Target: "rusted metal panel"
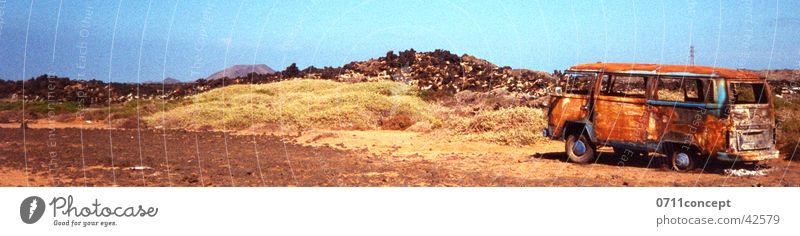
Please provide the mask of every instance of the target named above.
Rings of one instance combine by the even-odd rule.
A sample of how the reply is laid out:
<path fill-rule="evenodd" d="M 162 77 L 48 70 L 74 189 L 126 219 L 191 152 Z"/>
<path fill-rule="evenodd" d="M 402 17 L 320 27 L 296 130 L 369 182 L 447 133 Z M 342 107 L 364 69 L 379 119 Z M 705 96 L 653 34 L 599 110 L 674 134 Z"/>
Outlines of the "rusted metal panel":
<path fill-rule="evenodd" d="M 581 108 L 588 104 L 589 96 L 585 95 L 575 95 L 565 94 L 563 95 L 551 95 L 551 99 L 550 104 L 552 104 L 548 113 L 548 125 L 553 128 L 553 137 L 559 137 L 563 136 L 563 129 L 567 121 L 576 121 L 583 120 L 587 117 L 588 113 L 587 109 Z"/>
<path fill-rule="evenodd" d="M 687 77 L 691 76 L 708 77 L 720 77 L 732 79 L 751 80 L 760 80 L 759 75 L 749 71 L 716 67 L 689 65 L 676 65 L 654 64 L 619 63 L 593 63 L 589 64 L 583 64 L 572 66 L 569 70 L 621 73 L 631 74 L 650 75 L 677 76 Z"/>
<path fill-rule="evenodd" d="M 731 110 L 731 116 L 733 121 L 733 125 L 737 127 L 754 126 L 767 126 L 771 125 L 774 121 L 774 112 L 770 108 L 770 104 L 744 104 L 740 105 L 735 105 Z"/>
<path fill-rule="evenodd" d="M 759 161 L 779 158 L 779 151 L 772 149 L 767 149 L 765 150 L 753 151 L 736 153 L 732 153 L 718 152 L 715 156 L 720 160 L 733 162 L 734 161 L 740 162 L 743 161 Z"/>
<path fill-rule="evenodd" d="M 748 151 L 768 149 L 775 149 L 775 133 L 774 113 L 771 108 L 771 104 L 750 104 L 746 105 L 734 105 L 730 113 L 732 124 L 728 134 L 732 136 L 729 141 L 731 146 L 725 151 L 734 153 L 744 151 Z"/>
<path fill-rule="evenodd" d="M 665 105 L 653 105 L 648 108 L 650 116 L 649 122 L 647 126 L 647 138 L 649 142 L 662 143 L 680 143 L 693 145 L 701 149 L 702 153 L 713 153 L 724 148 L 725 136 L 727 126 L 725 121 L 721 120 L 706 108 L 673 106 Z"/>
<path fill-rule="evenodd" d="M 645 99 L 641 98 L 631 98 L 607 96 L 599 96 L 595 101 L 594 124 L 595 135 L 601 142 L 609 140 L 616 141 L 643 142 L 646 135 L 646 130 L 642 128 L 646 126 L 647 119 L 645 111 Z"/>

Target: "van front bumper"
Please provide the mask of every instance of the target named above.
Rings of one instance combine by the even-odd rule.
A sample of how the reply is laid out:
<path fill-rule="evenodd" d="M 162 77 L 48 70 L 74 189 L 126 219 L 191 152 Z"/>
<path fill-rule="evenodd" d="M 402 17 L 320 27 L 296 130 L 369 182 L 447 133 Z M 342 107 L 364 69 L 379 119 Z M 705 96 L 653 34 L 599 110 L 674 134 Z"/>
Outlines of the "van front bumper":
<path fill-rule="evenodd" d="M 746 162 L 759 161 L 771 159 L 775 159 L 779 158 L 779 150 L 761 150 L 759 151 L 747 151 L 732 153 L 721 152 L 717 152 L 717 159 L 722 161 L 733 162 Z"/>

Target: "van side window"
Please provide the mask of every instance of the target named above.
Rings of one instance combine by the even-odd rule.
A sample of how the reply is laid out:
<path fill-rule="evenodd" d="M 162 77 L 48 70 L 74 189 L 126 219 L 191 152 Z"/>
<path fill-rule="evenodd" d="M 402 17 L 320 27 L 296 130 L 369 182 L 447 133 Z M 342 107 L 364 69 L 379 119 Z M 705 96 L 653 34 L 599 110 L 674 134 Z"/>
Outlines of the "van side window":
<path fill-rule="evenodd" d="M 592 74 L 569 74 L 565 76 L 566 81 L 565 90 L 566 93 L 575 94 L 585 95 L 589 95 L 592 88 L 593 83 L 592 83 L 596 75 Z"/>
<path fill-rule="evenodd" d="M 685 78 L 687 79 L 664 77 L 666 78 L 660 78 L 657 90 L 656 96 L 658 100 L 682 102 L 692 102 L 696 103 L 709 102 L 714 102 L 713 83 L 709 80 L 703 79 Z"/>
<path fill-rule="evenodd" d="M 656 99 L 661 100 L 668 101 L 685 102 L 683 91 L 683 80 L 679 78 L 660 78 L 658 85 Z"/>
<path fill-rule="evenodd" d="M 716 98 L 715 96 L 713 82 L 710 80 L 700 80 L 700 86 L 702 93 L 705 102 L 716 102 Z"/>
<path fill-rule="evenodd" d="M 610 77 L 604 77 L 601 84 L 601 88 L 600 95 L 613 96 L 626 97 L 645 98 L 646 90 L 646 81 L 645 77 L 638 76 L 618 75 L 613 75 Z"/>
<path fill-rule="evenodd" d="M 686 102 L 697 102 L 699 103 L 704 102 L 714 102 L 712 84 L 709 80 L 697 79 L 688 79 L 688 78 L 684 80 L 684 85 L 686 93 Z"/>
<path fill-rule="evenodd" d="M 731 83 L 732 99 L 735 104 L 759 104 L 768 103 L 768 99 L 766 95 L 765 87 L 763 83 Z"/>
<path fill-rule="evenodd" d="M 685 100 L 691 102 L 700 102 L 702 101 L 700 97 L 698 86 L 699 80 L 695 79 L 685 79 L 684 82 L 684 88 L 686 92 L 686 96 Z"/>

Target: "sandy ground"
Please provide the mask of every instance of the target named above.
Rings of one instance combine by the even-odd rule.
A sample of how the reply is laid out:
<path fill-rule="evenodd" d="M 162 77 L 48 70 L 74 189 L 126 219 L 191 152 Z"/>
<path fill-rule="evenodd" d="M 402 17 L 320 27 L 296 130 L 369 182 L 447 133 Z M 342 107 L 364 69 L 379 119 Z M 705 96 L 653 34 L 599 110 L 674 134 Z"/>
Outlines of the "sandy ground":
<path fill-rule="evenodd" d="M 796 186 L 800 185 L 800 166 L 783 159 L 769 161 L 757 167 L 711 162 L 705 168 L 689 173 L 677 173 L 662 167 L 657 159 L 639 158 L 624 161 L 605 149 L 596 163 L 583 165 L 566 162 L 562 142 L 546 141 L 526 146 L 510 146 L 462 140 L 440 132 L 423 133 L 400 131 L 339 131 L 317 130 L 290 137 L 239 132 L 234 134 L 213 131 L 197 132 L 151 129 L 136 130 L 108 129 L 102 126 L 58 126 L 54 129 L 44 129 L 35 125 L 23 132 L 18 125 L 0 129 L 0 186 Z M 725 174 L 725 169 L 765 170 L 765 176 L 731 176 Z"/>

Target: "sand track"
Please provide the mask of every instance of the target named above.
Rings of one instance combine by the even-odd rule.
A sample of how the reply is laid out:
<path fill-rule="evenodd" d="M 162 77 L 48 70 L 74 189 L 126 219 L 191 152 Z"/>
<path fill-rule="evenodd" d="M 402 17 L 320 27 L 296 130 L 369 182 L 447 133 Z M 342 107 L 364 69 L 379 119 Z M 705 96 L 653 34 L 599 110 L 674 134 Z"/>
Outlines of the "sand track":
<path fill-rule="evenodd" d="M 564 162 L 562 143 L 553 141 L 519 147 L 455 140 L 440 134 L 393 131 L 316 131 L 292 138 L 264 135 L 225 134 L 221 132 L 195 132 L 171 130 L 141 130 L 141 140 L 137 130 L 83 129 L 71 128 L 25 130 L 25 143 L 20 128 L 0 128 L 0 186 L 272 186 L 796 186 L 800 185 L 800 166 L 782 159 L 765 163 L 770 169 L 766 176 L 728 176 L 723 174 L 730 164 L 712 163 L 702 172 L 678 173 L 663 169 L 643 158 L 623 162 L 611 153 L 605 151 L 596 164 L 581 165 Z M 733 168 L 749 168 L 737 165 Z"/>

